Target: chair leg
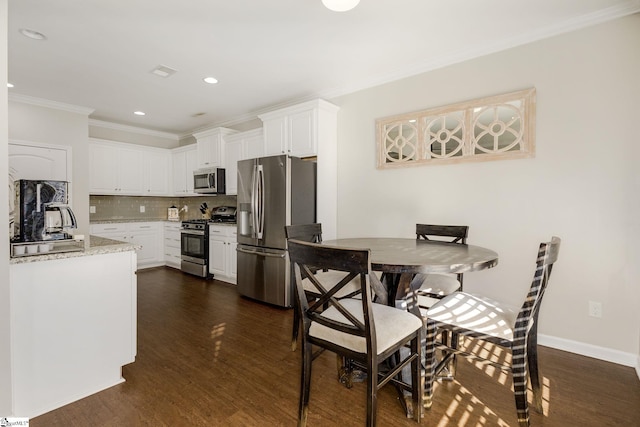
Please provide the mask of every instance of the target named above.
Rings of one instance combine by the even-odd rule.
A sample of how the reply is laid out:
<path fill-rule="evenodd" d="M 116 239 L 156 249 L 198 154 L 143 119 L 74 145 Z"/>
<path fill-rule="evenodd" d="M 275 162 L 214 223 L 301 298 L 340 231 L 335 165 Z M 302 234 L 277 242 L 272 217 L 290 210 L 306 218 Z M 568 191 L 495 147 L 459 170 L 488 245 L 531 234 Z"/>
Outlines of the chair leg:
<path fill-rule="evenodd" d="M 529 415 L 527 397 L 527 352 L 525 339 L 514 341 L 512 349 L 512 369 L 513 383 L 518 422 L 520 427 L 529 427 Z"/>
<path fill-rule="evenodd" d="M 300 327 L 300 316 L 298 311 L 298 307 L 294 307 L 293 313 L 294 312 L 292 336 L 291 345 L 291 351 L 295 351 L 297 347 L 297 343 L 298 335 Z"/>
<path fill-rule="evenodd" d="M 418 333 L 415 338 L 411 342 L 411 352 L 417 355 L 412 362 L 411 366 L 412 372 L 412 393 L 413 415 L 414 419 L 419 423 L 421 421 L 423 410 L 423 404 L 424 378 L 422 374 L 422 350 L 421 333 Z"/>
<path fill-rule="evenodd" d="M 302 358 L 301 377 L 299 409 L 298 427 L 305 427 L 307 422 L 308 408 L 310 393 L 311 372 L 312 362 L 312 346 L 303 339 L 302 346 Z"/>
<path fill-rule="evenodd" d="M 533 393 L 533 402 L 535 410 L 540 413 L 543 414 L 542 397 L 542 393 L 538 367 L 537 348 L 537 333 L 536 329 L 537 321 L 529 332 L 527 348 L 527 357 L 529 376 L 531 381 L 531 385 Z"/>
<path fill-rule="evenodd" d="M 433 384 L 435 375 L 435 364 L 436 366 L 435 350 L 437 330 L 435 322 L 427 318 L 425 338 L 426 339 L 425 348 L 425 368 L 424 391 L 423 401 L 425 409 L 430 409 L 432 405 Z"/>
<path fill-rule="evenodd" d="M 376 427 L 377 405 L 378 377 L 378 368 L 377 357 L 372 354 L 367 354 L 367 361 L 367 416 L 366 427 Z"/>

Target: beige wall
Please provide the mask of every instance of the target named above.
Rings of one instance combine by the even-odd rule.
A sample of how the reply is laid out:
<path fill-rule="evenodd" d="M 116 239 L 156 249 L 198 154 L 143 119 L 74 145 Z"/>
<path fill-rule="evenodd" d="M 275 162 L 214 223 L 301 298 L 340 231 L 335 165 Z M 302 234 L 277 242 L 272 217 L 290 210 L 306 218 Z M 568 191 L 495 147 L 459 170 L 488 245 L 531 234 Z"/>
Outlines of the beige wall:
<path fill-rule="evenodd" d="M 7 226 L 8 222 L 8 209 L 0 209 L 0 224 L 4 224 L 0 229 L 0 368 L 0 412 L 0 416 L 12 415 L 12 394 L 10 333 L 9 262 L 9 231 Z M 8 177 L 8 147 L 7 88 L 3 83 L 0 87 L 0 176 Z M 7 0 L 0 0 L 0 28 L 5 29 L 0 31 L 0 82 L 7 82 Z M 0 200 L 8 200 L 8 185 L 0 185 Z"/>
<path fill-rule="evenodd" d="M 555 235 L 563 239 L 560 256 L 541 310 L 540 331 L 546 343 L 635 365 L 639 357 L 640 295 L 637 246 L 640 186 L 638 161 L 638 119 L 640 115 L 640 14 L 520 47 L 331 100 L 339 106 L 338 235 L 344 237 L 364 235 L 412 237 L 416 222 L 462 224 L 470 225 L 469 243 L 493 248 L 500 256 L 498 268 L 465 275 L 465 289 L 520 304 L 531 282 L 538 243 Z M 534 159 L 376 170 L 374 119 L 531 87 L 537 88 L 537 153 Z M 603 318 L 588 317 L 588 301 L 602 302 Z"/>
<path fill-rule="evenodd" d="M 71 203 L 78 222 L 78 234 L 88 235 L 89 227 L 89 181 L 88 118 L 86 114 L 72 112 L 19 102 L 9 101 L 9 138 L 13 140 L 68 146 L 72 148 L 71 195 Z"/>

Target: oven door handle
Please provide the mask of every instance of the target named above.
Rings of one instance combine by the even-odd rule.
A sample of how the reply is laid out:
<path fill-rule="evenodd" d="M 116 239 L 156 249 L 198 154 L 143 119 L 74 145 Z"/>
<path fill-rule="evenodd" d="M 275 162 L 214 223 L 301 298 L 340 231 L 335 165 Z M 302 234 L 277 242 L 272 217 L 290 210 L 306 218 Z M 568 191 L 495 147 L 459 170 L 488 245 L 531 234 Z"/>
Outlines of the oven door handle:
<path fill-rule="evenodd" d="M 283 258 L 285 257 L 285 253 L 279 254 L 270 253 L 261 251 L 253 250 L 248 250 L 240 248 L 236 248 L 237 252 L 245 253 L 245 254 L 262 256 L 267 257 L 279 258 Z"/>
<path fill-rule="evenodd" d="M 189 230 L 181 230 L 181 234 L 194 235 L 200 236 L 204 236 L 204 231 L 200 231 L 194 230 L 193 231 Z"/>

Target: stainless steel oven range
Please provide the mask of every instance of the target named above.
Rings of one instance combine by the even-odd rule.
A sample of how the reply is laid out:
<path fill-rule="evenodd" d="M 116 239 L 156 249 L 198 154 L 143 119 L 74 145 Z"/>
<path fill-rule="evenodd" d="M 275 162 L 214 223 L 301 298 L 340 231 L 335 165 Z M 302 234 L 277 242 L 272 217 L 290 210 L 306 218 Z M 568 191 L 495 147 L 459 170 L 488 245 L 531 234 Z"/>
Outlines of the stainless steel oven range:
<path fill-rule="evenodd" d="M 203 219 L 196 219 L 182 221 L 181 226 L 181 271 L 201 277 L 209 277 L 208 267 L 209 249 L 209 227 L 208 229 L 209 220 Z"/>

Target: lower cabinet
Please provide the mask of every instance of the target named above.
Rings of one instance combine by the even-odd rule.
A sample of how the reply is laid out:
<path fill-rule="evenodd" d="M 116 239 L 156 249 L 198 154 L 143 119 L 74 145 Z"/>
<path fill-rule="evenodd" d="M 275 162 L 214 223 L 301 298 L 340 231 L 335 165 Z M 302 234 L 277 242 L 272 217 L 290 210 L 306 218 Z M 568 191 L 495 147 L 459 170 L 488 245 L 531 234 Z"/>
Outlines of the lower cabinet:
<path fill-rule="evenodd" d="M 209 225 L 209 273 L 213 275 L 215 279 L 235 284 L 237 276 L 237 256 L 236 252 L 237 242 L 237 230 L 235 226 L 227 225 Z"/>
<path fill-rule="evenodd" d="M 164 222 L 164 261 L 167 266 L 180 269 L 181 257 L 181 250 L 180 222 Z"/>
<path fill-rule="evenodd" d="M 90 234 L 97 236 L 139 245 L 141 248 L 137 250 L 137 266 L 140 268 L 159 266 L 164 264 L 164 258 L 162 249 L 163 229 L 160 222 L 132 222 L 128 223 L 114 223 L 90 224 Z"/>

